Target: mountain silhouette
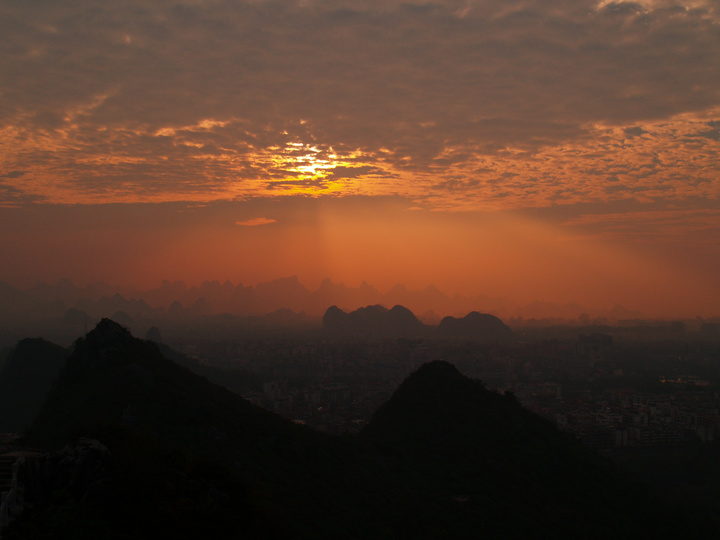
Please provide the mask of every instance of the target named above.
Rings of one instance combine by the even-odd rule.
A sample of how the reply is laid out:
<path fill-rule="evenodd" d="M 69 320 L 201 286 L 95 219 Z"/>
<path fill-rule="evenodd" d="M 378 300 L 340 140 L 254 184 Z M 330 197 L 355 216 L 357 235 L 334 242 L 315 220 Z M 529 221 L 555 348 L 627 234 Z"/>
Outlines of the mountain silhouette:
<path fill-rule="evenodd" d="M 260 432 L 276 430 L 293 433 L 299 428 L 291 422 L 254 406 L 240 396 L 217 386 L 163 356 L 157 345 L 134 337 L 126 328 L 109 319 L 102 319 L 95 328 L 77 342 L 45 404 L 26 434 L 29 441 L 44 446 L 60 446 L 71 442 L 76 433 L 91 431 L 98 425 L 124 425 L 152 432 L 158 437 L 199 450 L 214 450 L 218 441 L 230 442 L 236 439 L 239 444 L 258 451 L 266 437 Z"/>
<path fill-rule="evenodd" d="M 335 337 L 393 338 L 409 338 L 422 336 L 425 332 L 425 327 L 410 310 L 398 304 L 389 310 L 380 305 L 372 305 L 347 313 L 335 306 L 328 308 L 323 317 L 323 329 Z"/>
<path fill-rule="evenodd" d="M 438 327 L 437 332 L 437 336 L 445 338 L 456 338 L 477 341 L 505 341 L 514 338 L 512 330 L 498 318 L 489 314 L 482 314 L 474 311 L 462 318 L 457 318 L 450 316 L 443 318 Z"/>
<path fill-rule="evenodd" d="M 430 528 L 438 515 L 455 515 L 454 520 L 444 525 L 447 538 L 472 538 L 479 530 L 489 537 L 518 538 L 524 537 L 597 538 L 645 536 L 648 521 L 657 532 L 672 525 L 658 509 L 663 506 L 614 470 L 611 464 L 599 458 L 567 434 L 561 432 L 551 423 L 523 408 L 511 393 L 502 395 L 486 390 L 481 382 L 462 376 L 453 365 L 443 361 L 435 361 L 424 365 L 404 381 L 388 402 L 380 407 L 360 435 L 361 439 L 381 450 L 388 462 L 406 478 L 423 478 L 423 488 L 417 492 L 417 506 L 428 509 L 426 526 Z"/>
<path fill-rule="evenodd" d="M 308 429 L 255 406 L 233 392 L 220 387 L 165 358 L 153 343 L 135 338 L 127 329 L 105 318 L 77 343 L 40 413 L 25 434 L 25 443 L 35 448 L 57 450 L 68 445 L 71 449 L 78 437 L 98 439 L 108 450 L 111 462 L 98 464 L 93 470 L 107 468 L 107 497 L 101 500 L 83 491 L 54 503 L 56 496 L 40 495 L 50 484 L 71 494 L 78 490 L 58 486 L 59 478 L 72 476 L 38 464 L 63 460 L 49 456 L 42 463 L 29 459 L 22 473 L 29 481 L 25 496 L 40 502 L 13 526 L 19 537 L 42 537 L 37 528 L 46 527 L 44 538 L 53 538 L 53 516 L 61 507 L 75 538 L 171 536 L 177 538 L 196 538 L 200 536 L 255 538 L 369 537 L 380 535 L 388 520 L 381 517 L 393 490 L 384 495 L 366 458 L 346 441 Z M 96 506 L 88 506 L 87 498 L 95 500 Z"/>
<path fill-rule="evenodd" d="M 51 387 L 53 381 L 59 374 L 68 352 L 63 348 L 40 338 L 28 338 L 20 341 L 10 354 L 0 373 L 0 432 L 22 433 L 30 424 L 39 412 Z"/>
<path fill-rule="evenodd" d="M 500 395 L 486 390 L 479 381 L 467 378 L 448 362 L 429 362 L 407 378 L 356 438 L 338 438 L 307 429 L 259 408 L 165 358 L 153 343 L 138 339 L 116 323 L 105 318 L 89 334 L 78 340 L 39 414 L 26 433 L 25 443 L 54 451 L 26 459 L 18 473 L 26 502 L 33 502 L 7 530 L 7 538 L 114 538 L 418 538 L 423 539 L 497 537 L 601 538 L 685 534 L 708 537 L 700 522 L 655 498 L 614 472 L 613 468 L 549 422 L 524 409 L 512 394 Z M 397 319 L 412 321 L 401 308 Z"/>
<path fill-rule="evenodd" d="M 63 325 L 69 325 L 78 327 L 82 327 L 88 324 L 88 322 L 93 319 L 85 312 L 76 308 L 71 308 L 66 311 L 63 315 L 61 321 Z"/>
<path fill-rule="evenodd" d="M 263 308 L 263 312 L 272 312 L 282 309 L 290 309 L 294 311 L 302 311 L 311 304 L 312 294 L 304 285 L 300 283 L 297 276 L 278 279 L 268 282 L 258 284 L 255 288 L 255 292 Z"/>

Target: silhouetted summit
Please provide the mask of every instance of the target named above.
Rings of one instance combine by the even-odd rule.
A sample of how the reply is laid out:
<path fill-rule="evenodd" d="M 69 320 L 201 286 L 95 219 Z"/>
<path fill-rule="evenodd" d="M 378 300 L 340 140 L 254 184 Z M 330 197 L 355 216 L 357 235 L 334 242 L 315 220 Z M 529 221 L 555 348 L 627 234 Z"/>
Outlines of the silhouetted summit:
<path fill-rule="evenodd" d="M 133 337 L 127 328 L 108 318 L 103 318 L 94 329 L 75 342 L 70 365 L 76 367 L 81 364 L 89 366 L 106 363 L 115 363 L 129 361 L 133 354 L 142 353 L 141 349 L 148 347 L 145 343 Z"/>
<path fill-rule="evenodd" d="M 445 317 L 441 322 L 437 329 L 438 336 L 449 338 L 458 338 L 476 341 L 505 341 L 513 338 L 514 334 L 510 328 L 498 318 L 489 314 L 481 314 L 475 310 L 464 317 L 459 319 L 451 316 Z"/>
<path fill-rule="evenodd" d="M 363 432 L 363 437 L 380 438 L 412 447 L 413 451 L 427 452 L 429 447 L 418 444 L 446 447 L 450 453 L 456 452 L 458 439 L 483 445 L 488 444 L 487 450 L 494 452 L 500 448 L 496 443 L 507 445 L 519 438 L 527 437 L 534 431 L 560 439 L 561 435 L 553 425 L 521 407 L 512 394 L 503 396 L 487 390 L 481 382 L 464 376 L 450 363 L 438 360 L 423 365 L 403 382 L 390 399 L 378 409 Z"/>
<path fill-rule="evenodd" d="M 479 530 L 489 537 L 533 537 L 543 530 L 542 536 L 568 538 L 606 538 L 621 534 L 642 536 L 644 522 L 654 510 L 633 485 L 621 478 L 609 463 L 597 457 L 567 434 L 561 432 L 551 423 L 523 408 L 512 394 L 501 395 L 487 390 L 480 381 L 467 378 L 448 362 L 436 361 L 424 365 L 404 381 L 388 402 L 380 407 L 360 435 L 363 440 L 383 450 L 386 457 L 399 472 L 409 478 L 422 478 L 424 483 L 417 504 L 431 512 L 452 513 L 456 519 L 444 524 L 447 538 L 473 538 Z"/>
<path fill-rule="evenodd" d="M 109 319 L 102 319 L 94 329 L 78 340 L 44 406 L 28 431 L 29 439 L 40 444 L 67 444 L 76 433 L 91 432 L 99 425 L 122 425 L 149 431 L 162 438 L 181 444 L 187 448 L 213 448 L 218 441 L 239 440 L 246 446 L 262 445 L 262 438 L 241 437 L 236 430 L 296 430 L 292 423 L 251 404 L 240 396 L 217 386 L 163 356 L 156 344 L 133 337 L 126 328 Z"/>
<path fill-rule="evenodd" d="M 347 313 L 335 306 L 329 307 L 323 318 L 323 328 L 332 335 L 340 337 L 393 338 L 403 338 L 418 337 L 424 334 L 425 327 L 410 310 L 398 304 L 389 310 L 380 305 L 372 305 Z"/>
<path fill-rule="evenodd" d="M 103 318 L 89 333 L 76 344 L 76 349 L 86 346 L 97 348 L 108 347 L 118 348 L 129 344 L 135 341 L 135 339 L 127 328 L 108 318 Z"/>
<path fill-rule="evenodd" d="M 377 537 L 385 521 L 366 518 L 379 513 L 387 501 L 362 458 L 347 442 L 313 431 L 251 404 L 240 396 L 214 384 L 165 358 L 154 344 L 133 337 L 127 329 L 105 318 L 84 338 L 78 340 L 47 400 L 26 434 L 25 441 L 36 448 L 52 449 L 74 444 L 78 436 L 96 439 L 109 449 L 112 461 L 106 481 L 113 493 L 97 508 L 78 498 L 57 500 L 63 513 L 63 524 L 78 538 L 112 537 L 235 538 L 302 538 Z M 19 521 L 19 538 L 52 537 L 55 501 L 49 500 Z M 358 493 L 374 495 L 361 496 L 360 512 L 353 504 Z M 67 488 L 62 483 L 53 485 L 56 490 Z M 347 526 L 354 534 L 344 534 Z M 44 535 L 36 536 L 38 526 Z"/>

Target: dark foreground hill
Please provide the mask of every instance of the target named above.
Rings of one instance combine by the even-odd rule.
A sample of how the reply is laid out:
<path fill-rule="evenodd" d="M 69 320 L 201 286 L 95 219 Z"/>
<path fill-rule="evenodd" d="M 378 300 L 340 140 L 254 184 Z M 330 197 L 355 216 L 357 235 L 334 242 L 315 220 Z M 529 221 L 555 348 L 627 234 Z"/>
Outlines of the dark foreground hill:
<path fill-rule="evenodd" d="M 136 339 L 114 322 L 105 320 L 77 344 L 42 410 L 27 433 L 26 443 L 53 451 L 27 460 L 18 475 L 25 494 L 24 510 L 3 536 L 4 540 L 23 538 L 388 538 L 562 537 L 567 538 L 649 537 L 667 533 L 707 534 L 715 523 L 693 519 L 618 476 L 611 466 L 540 418 L 523 409 L 511 395 L 500 396 L 458 373 L 449 363 L 429 363 L 408 378 L 358 438 L 340 439 L 308 430 L 261 409 L 164 358 L 153 344 Z"/>
<path fill-rule="evenodd" d="M 495 538 L 555 537 L 573 538 L 646 537 L 649 531 L 675 530 L 687 525 L 689 533 L 696 526 L 677 513 L 668 514 L 666 506 L 632 481 L 616 472 L 610 462 L 600 458 L 549 422 L 523 408 L 511 392 L 502 396 L 486 390 L 480 382 L 464 377 L 448 362 L 436 361 L 425 365 L 405 380 L 389 401 L 380 407 L 361 434 L 361 439 L 382 450 L 386 458 L 402 476 L 423 478 L 424 486 L 418 506 L 429 508 L 447 538 L 472 537 L 473 530 Z M 701 526 L 693 532 L 707 531 Z"/>
<path fill-rule="evenodd" d="M 252 405 L 240 396 L 214 384 L 163 357 L 155 345 L 135 338 L 124 328 L 104 318 L 85 338 L 78 341 L 46 403 L 26 434 L 26 445 L 56 450 L 83 437 L 98 439 L 109 451 L 107 460 L 90 469 L 106 471 L 106 475 L 89 482 L 87 486 L 58 486 L 59 479 L 85 475 L 73 470 L 53 472 L 37 477 L 46 467 L 28 465 L 25 477 L 39 495 L 26 494 L 27 500 L 40 501 L 10 529 L 7 538 L 43 537 L 56 538 L 55 519 L 69 519 L 73 537 L 97 537 L 98 531 L 105 535 L 194 538 L 198 536 L 263 538 L 270 537 L 312 538 L 317 530 L 328 536 L 342 536 L 348 526 L 360 538 L 375 535 L 378 522 L 366 523 L 364 513 L 383 514 L 384 493 L 367 496 L 372 475 L 355 450 L 342 440 L 309 430 Z M 99 484 L 105 487 L 100 498 L 94 488 Z"/>
<path fill-rule="evenodd" d="M 39 338 L 30 338 L 20 341 L 11 353 L 0 371 L 0 432 L 21 433 L 29 426 L 40 410 L 53 381 L 59 374 L 68 352 L 64 348 Z"/>

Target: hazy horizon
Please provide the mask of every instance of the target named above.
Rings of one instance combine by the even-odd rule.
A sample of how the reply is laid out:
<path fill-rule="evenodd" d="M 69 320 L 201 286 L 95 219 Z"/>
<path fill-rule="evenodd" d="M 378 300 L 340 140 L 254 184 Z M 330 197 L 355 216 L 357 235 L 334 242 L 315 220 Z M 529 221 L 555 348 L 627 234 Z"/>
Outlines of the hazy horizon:
<path fill-rule="evenodd" d="M 112 302 L 112 297 L 119 294 L 130 309 L 135 301 L 144 301 L 149 308 L 167 310 L 176 302 L 196 315 L 207 314 L 263 315 L 286 309 L 298 313 L 306 313 L 312 317 L 320 317 L 332 304 L 347 312 L 371 305 L 381 305 L 388 309 L 396 305 L 407 307 L 420 318 L 430 318 L 436 323 L 444 316 L 462 317 L 473 311 L 493 314 L 504 319 L 564 319 L 569 323 L 596 323 L 603 320 L 611 324 L 621 321 L 638 320 L 671 320 L 704 318 L 710 320 L 720 318 L 720 313 L 649 313 L 620 303 L 601 305 L 592 305 L 573 302 L 557 302 L 550 299 L 538 299 L 524 303 L 483 294 L 473 295 L 450 294 L 432 284 L 418 288 L 407 287 L 404 283 L 397 283 L 388 288 L 380 288 L 364 280 L 357 284 L 338 282 L 326 277 L 316 287 L 305 283 L 295 274 L 257 283 L 208 280 L 198 283 L 164 280 L 154 286 L 139 288 L 97 281 L 78 284 L 67 278 L 54 282 L 37 282 L 31 286 L 21 287 L 2 281 L 26 297 L 6 295 L 11 303 L 6 307 L 8 312 L 23 305 L 17 315 L 30 308 L 36 317 L 42 315 L 43 306 L 49 306 L 50 311 L 55 312 L 59 307 L 52 303 L 61 299 L 64 309 L 97 307 L 114 305 L 120 312 L 124 309 Z"/>

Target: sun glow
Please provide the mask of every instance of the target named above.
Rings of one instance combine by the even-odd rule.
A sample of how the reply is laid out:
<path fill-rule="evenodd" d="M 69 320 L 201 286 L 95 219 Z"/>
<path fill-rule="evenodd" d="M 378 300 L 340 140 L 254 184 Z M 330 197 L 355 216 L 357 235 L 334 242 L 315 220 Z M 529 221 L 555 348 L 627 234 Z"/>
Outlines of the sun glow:
<path fill-rule="evenodd" d="M 289 170 L 298 172 L 312 177 L 321 176 L 325 170 L 331 169 L 337 166 L 336 160 L 338 155 L 319 149 L 317 146 L 312 146 L 301 143 L 288 143 L 287 147 L 289 147 L 291 156 L 291 163 L 293 160 L 296 166 L 290 166 Z M 300 155 L 291 155 L 297 151 Z M 328 150 L 332 152 L 332 147 Z"/>
<path fill-rule="evenodd" d="M 273 193 L 315 195 L 328 194 L 348 191 L 349 179 L 338 173 L 339 169 L 343 170 L 355 168 L 365 165 L 360 152 L 351 152 L 342 156 L 330 146 L 293 141 L 267 148 L 254 156 L 253 163 L 267 171 L 262 187 L 269 194 Z"/>

